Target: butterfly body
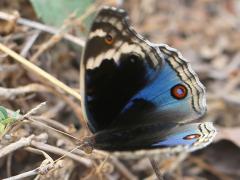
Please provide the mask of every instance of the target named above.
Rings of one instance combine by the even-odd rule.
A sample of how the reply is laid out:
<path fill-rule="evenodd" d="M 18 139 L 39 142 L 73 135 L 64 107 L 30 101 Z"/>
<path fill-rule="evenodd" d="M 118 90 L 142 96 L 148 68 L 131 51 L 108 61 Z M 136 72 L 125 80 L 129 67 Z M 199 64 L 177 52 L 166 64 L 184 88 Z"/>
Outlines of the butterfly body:
<path fill-rule="evenodd" d="M 81 63 L 81 91 L 83 99 L 82 107 L 90 128 L 94 135 L 92 139 L 92 143 L 96 148 L 111 151 L 123 151 L 162 148 L 180 146 L 185 147 L 191 151 L 205 146 L 210 143 L 216 132 L 211 123 L 189 123 L 202 116 L 206 112 L 205 93 L 205 89 L 192 69 L 189 64 L 178 51 L 164 44 L 154 44 L 145 39 L 135 32 L 128 22 L 128 18 L 125 11 L 113 8 L 103 8 L 97 15 L 90 31 Z M 199 145 L 198 141 L 207 141 L 203 143 Z"/>

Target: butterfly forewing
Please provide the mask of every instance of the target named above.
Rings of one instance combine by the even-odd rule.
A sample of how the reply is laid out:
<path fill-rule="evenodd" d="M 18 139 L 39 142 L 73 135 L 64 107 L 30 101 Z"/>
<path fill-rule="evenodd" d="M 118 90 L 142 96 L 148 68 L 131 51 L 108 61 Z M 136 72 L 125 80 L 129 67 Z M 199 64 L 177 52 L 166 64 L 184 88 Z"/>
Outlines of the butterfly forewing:
<path fill-rule="evenodd" d="M 132 96 L 147 85 L 157 74 L 161 67 L 162 60 L 158 53 L 156 48 L 149 46 L 147 41 L 143 40 L 128 24 L 128 18 L 125 12 L 120 10 L 105 8 L 99 12 L 91 28 L 82 61 L 81 68 L 81 86 L 86 116 L 93 131 L 98 131 L 107 128 L 117 117 Z"/>

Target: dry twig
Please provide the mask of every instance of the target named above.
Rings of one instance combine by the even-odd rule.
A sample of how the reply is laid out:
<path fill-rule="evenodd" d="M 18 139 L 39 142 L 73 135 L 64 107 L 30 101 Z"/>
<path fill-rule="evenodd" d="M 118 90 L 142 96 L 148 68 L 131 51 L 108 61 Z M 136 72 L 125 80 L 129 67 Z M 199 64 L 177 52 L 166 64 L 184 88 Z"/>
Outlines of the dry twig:
<path fill-rule="evenodd" d="M 17 23 L 36 29 L 53 34 L 57 34 L 59 31 L 58 29 L 51 27 L 47 25 L 42 24 L 38 22 L 37 22 L 22 18 L 18 18 L 17 21 Z M 81 39 L 66 33 L 66 34 L 63 35 L 64 39 L 68 40 L 82 47 L 84 47 L 85 43 L 85 41 Z M 12 19 L 12 15 L 2 12 L 0 12 L 0 19 L 8 20 Z"/>
<path fill-rule="evenodd" d="M 34 73 L 38 74 L 39 76 L 47 81 L 51 82 L 51 84 L 57 87 L 63 91 L 71 95 L 80 101 L 81 101 L 81 97 L 78 93 L 68 86 L 63 83 L 57 79 L 40 68 L 36 66 L 30 62 L 26 59 L 21 56 L 4 45 L 0 43 L 0 50 L 4 52 L 20 63 L 26 68 Z"/>

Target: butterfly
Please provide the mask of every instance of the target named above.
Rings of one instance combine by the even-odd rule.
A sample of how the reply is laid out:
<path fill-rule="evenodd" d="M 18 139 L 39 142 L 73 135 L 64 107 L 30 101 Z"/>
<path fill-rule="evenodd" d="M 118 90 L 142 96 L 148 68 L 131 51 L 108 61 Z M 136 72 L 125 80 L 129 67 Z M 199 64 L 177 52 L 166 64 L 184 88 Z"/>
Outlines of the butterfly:
<path fill-rule="evenodd" d="M 144 38 L 133 29 L 130 25 L 128 15 L 124 10 L 111 7 L 104 7 L 98 13 L 91 27 L 81 61 L 80 74 L 80 89 L 82 98 L 82 105 L 84 116 L 93 135 L 91 138 L 91 143 L 94 148 L 113 152 L 120 151 L 154 150 L 159 149 L 174 149 L 177 151 L 193 151 L 204 147 L 211 143 L 216 133 L 216 130 L 211 122 L 204 122 L 200 123 L 194 121 L 205 114 L 206 110 L 206 104 L 205 89 L 196 74 L 192 69 L 190 65 L 177 50 L 172 48 L 165 44 L 154 44 Z"/>

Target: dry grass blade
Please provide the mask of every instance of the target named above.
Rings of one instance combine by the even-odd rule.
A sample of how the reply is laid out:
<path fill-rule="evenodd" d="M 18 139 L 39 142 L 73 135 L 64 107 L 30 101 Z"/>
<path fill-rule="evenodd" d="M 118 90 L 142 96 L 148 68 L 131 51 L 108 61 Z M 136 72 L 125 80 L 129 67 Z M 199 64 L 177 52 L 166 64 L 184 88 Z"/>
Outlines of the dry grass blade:
<path fill-rule="evenodd" d="M 74 90 L 57 79 L 43 70 L 32 63 L 7 47 L 4 45 L 0 43 L 0 50 L 12 57 L 15 60 L 22 64 L 26 69 L 31 71 L 39 76 L 52 84 L 54 88 L 55 87 L 60 89 L 64 92 L 71 95 L 77 99 L 77 100 L 81 101 L 81 96 Z"/>

